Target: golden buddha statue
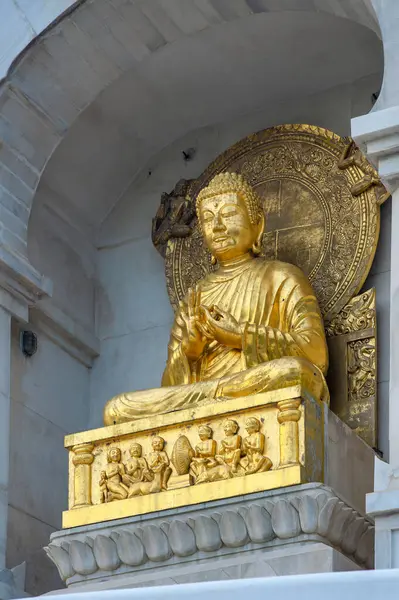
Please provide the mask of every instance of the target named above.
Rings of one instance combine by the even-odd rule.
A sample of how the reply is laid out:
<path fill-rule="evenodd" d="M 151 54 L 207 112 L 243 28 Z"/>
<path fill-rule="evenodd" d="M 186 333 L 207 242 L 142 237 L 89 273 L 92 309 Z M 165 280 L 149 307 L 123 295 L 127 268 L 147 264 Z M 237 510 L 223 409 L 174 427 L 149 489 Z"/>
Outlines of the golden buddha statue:
<path fill-rule="evenodd" d="M 267 260 L 259 256 L 264 228 L 264 217 L 261 198 L 240 174 L 223 173 L 218 175 L 197 195 L 196 208 L 200 226 L 206 243 L 218 268 L 203 278 L 194 289 L 189 290 L 176 313 L 168 348 L 168 357 L 161 388 L 121 394 L 109 400 L 104 409 L 104 425 L 111 425 L 193 406 L 220 398 L 241 397 L 300 384 L 310 397 L 328 401 L 328 392 L 324 377 L 328 366 L 328 356 L 323 321 L 315 295 L 304 273 L 296 266 L 278 261 Z"/>

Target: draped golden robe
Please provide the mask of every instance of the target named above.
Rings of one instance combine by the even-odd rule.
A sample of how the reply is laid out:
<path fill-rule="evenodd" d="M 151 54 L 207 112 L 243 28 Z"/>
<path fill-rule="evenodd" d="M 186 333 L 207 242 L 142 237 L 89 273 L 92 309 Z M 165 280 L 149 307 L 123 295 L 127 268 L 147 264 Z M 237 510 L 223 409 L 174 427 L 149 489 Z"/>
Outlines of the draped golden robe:
<path fill-rule="evenodd" d="M 199 282 L 198 286 L 202 305 L 209 307 L 215 305 L 233 316 L 240 323 L 242 350 L 224 346 L 215 341 L 211 341 L 196 362 L 189 361 L 182 350 L 182 332 L 184 324 L 180 311 L 176 313 L 169 343 L 167 363 L 163 376 L 161 388 L 118 395 L 109 401 L 105 407 L 104 420 L 106 425 L 117 423 L 175 410 L 218 398 L 245 396 L 298 384 L 302 384 L 311 396 L 328 400 L 328 392 L 324 378 L 328 365 L 328 355 L 323 323 L 317 301 L 309 282 L 301 270 L 291 264 L 255 258 L 232 267 L 222 267 Z"/>

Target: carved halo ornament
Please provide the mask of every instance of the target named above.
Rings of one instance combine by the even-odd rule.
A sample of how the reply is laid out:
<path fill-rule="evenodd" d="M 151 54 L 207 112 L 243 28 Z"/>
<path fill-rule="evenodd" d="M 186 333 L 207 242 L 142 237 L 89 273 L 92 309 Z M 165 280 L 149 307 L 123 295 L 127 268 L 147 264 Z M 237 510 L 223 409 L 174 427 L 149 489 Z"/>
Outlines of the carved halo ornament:
<path fill-rule="evenodd" d="M 308 277 L 316 293 L 326 323 L 332 320 L 361 288 L 372 264 L 378 240 L 380 216 L 380 204 L 389 196 L 378 178 L 378 174 L 349 138 L 343 138 L 325 129 L 309 125 L 281 125 L 251 135 L 234 145 L 215 160 L 198 179 L 190 182 L 189 196 L 194 204 L 199 191 L 217 174 L 226 171 L 240 172 L 263 198 L 266 224 L 261 253 L 268 258 L 282 260 L 299 266 Z M 184 296 L 186 291 L 213 268 L 211 257 L 204 245 L 196 218 L 189 236 L 169 239 L 166 250 L 165 267 L 169 297 L 174 308 Z"/>

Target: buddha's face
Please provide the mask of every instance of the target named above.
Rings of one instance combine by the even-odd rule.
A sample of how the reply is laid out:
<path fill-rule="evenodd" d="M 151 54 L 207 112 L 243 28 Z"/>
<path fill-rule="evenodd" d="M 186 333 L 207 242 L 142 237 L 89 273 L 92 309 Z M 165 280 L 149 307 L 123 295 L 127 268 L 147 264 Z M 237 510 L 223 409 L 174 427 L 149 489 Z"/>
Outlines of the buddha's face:
<path fill-rule="evenodd" d="M 259 228 L 251 223 L 245 201 L 241 194 L 232 192 L 222 194 L 209 198 L 203 200 L 200 207 L 200 217 L 202 229 L 207 246 L 211 252 L 220 261 L 233 259 L 245 254 L 249 251 L 259 235 Z"/>

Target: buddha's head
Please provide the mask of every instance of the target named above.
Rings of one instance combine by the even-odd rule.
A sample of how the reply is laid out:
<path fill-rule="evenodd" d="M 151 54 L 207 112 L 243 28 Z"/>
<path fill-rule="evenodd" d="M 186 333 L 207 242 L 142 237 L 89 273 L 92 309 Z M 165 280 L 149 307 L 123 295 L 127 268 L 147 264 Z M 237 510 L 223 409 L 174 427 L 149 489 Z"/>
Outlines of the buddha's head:
<path fill-rule="evenodd" d="M 142 454 L 142 446 L 138 443 L 133 443 L 130 447 L 129 451 L 132 458 L 140 458 Z"/>
<path fill-rule="evenodd" d="M 264 229 L 264 217 L 261 198 L 242 176 L 238 174 L 225 172 L 217 175 L 210 181 L 209 185 L 201 190 L 197 197 L 196 208 L 199 221 L 206 243 L 212 255 L 219 261 L 231 260 L 247 254 L 251 249 L 255 255 L 260 253 L 261 241 Z"/>
<path fill-rule="evenodd" d="M 121 458 L 121 453 L 120 449 L 116 447 L 112 447 L 108 452 L 108 456 L 107 458 L 109 463 L 116 463 L 120 462 Z"/>
<path fill-rule="evenodd" d="M 250 417 L 246 420 L 245 424 L 245 428 L 249 435 L 260 431 L 260 423 L 258 419 L 254 417 Z"/>
<path fill-rule="evenodd" d="M 231 436 L 237 433 L 239 427 L 237 422 L 231 419 L 228 419 L 224 422 L 223 427 L 226 436 Z"/>
<path fill-rule="evenodd" d="M 199 427 L 198 432 L 200 439 L 203 441 L 207 440 L 212 438 L 212 432 L 213 434 L 211 427 L 210 427 L 206 425 L 203 425 Z"/>
<path fill-rule="evenodd" d="M 164 447 L 164 444 L 165 442 L 163 438 L 159 436 L 155 436 L 152 441 L 152 446 L 155 452 L 156 451 L 162 451 Z"/>

